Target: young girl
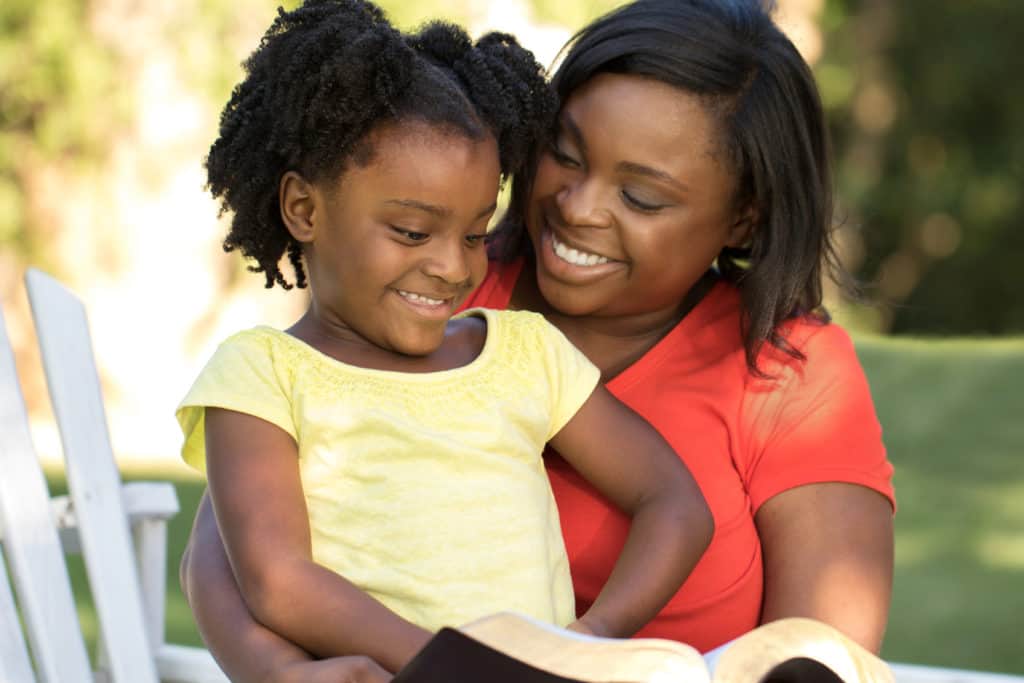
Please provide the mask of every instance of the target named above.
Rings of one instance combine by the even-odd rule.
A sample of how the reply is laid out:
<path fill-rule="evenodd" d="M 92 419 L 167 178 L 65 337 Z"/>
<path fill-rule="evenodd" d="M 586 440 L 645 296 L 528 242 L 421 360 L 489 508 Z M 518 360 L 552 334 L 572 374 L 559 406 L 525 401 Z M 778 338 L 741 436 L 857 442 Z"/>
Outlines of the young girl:
<path fill-rule="evenodd" d="M 527 152 L 547 130 L 554 107 L 537 64 L 510 36 L 492 33 L 474 44 L 456 27 L 436 23 L 409 37 L 395 31 L 375 5 L 352 1 L 313 1 L 279 16 L 245 65 L 247 74 L 222 113 L 220 134 L 207 159 L 210 189 L 234 215 L 224 247 L 253 259 L 268 283 L 290 288 L 278 265 L 286 253 L 301 287 L 310 286 L 312 302 L 303 317 L 285 332 L 259 326 L 223 342 L 178 409 L 185 460 L 208 473 L 212 502 L 236 579 L 249 609 L 264 625 L 317 656 L 361 653 L 396 671 L 426 642 L 432 630 L 507 608 L 599 635 L 629 636 L 651 618 L 677 589 L 710 541 L 712 521 L 703 497 L 680 460 L 657 432 L 598 385 L 599 371 L 538 314 L 476 310 L 451 318 L 488 270 L 483 242 L 501 178 L 520 169 Z M 627 543 L 599 598 L 576 622 L 565 548 L 540 452 L 548 440 L 593 484 L 634 519 Z"/>

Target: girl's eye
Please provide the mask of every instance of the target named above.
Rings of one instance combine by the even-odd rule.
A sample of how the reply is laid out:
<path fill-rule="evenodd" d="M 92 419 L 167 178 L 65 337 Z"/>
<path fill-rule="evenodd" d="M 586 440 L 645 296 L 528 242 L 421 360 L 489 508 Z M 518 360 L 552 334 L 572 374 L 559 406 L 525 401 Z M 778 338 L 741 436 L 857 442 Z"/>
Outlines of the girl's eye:
<path fill-rule="evenodd" d="M 621 194 L 626 203 L 636 209 L 642 212 L 652 213 L 664 208 L 665 204 L 656 204 L 645 201 L 638 198 L 627 190 L 622 190 Z"/>
<path fill-rule="evenodd" d="M 480 245 L 484 243 L 486 237 L 486 233 L 482 233 L 480 234 L 475 234 L 467 235 L 465 238 L 467 245 L 471 247 L 475 247 Z"/>
<path fill-rule="evenodd" d="M 426 240 L 429 236 L 428 234 L 409 230 L 396 226 L 391 226 L 393 230 L 401 236 L 413 242 L 421 242 Z"/>

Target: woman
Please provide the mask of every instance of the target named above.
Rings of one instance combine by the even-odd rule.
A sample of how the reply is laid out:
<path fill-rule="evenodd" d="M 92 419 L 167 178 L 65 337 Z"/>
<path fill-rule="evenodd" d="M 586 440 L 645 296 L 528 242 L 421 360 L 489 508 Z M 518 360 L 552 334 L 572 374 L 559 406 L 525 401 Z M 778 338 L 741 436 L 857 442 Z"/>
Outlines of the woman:
<path fill-rule="evenodd" d="M 830 173 L 826 131 L 818 95 L 809 68 L 759 3 L 710 0 L 640 0 L 592 23 L 576 37 L 553 82 L 563 104 L 550 148 L 539 151 L 533 178 L 515 184 L 510 214 L 495 236 L 492 271 L 468 304 L 540 311 L 597 364 L 609 389 L 657 427 L 691 468 L 714 514 L 717 530 L 708 551 L 675 598 L 641 634 L 679 639 L 707 650 L 764 622 L 788 616 L 809 616 L 832 624 L 873 651 L 881 647 L 892 582 L 892 469 L 887 461 L 868 389 L 849 339 L 821 310 L 821 271 L 832 265 Z M 206 505 L 197 517 L 193 551 L 183 563 L 183 579 L 200 627 L 219 660 L 234 677 L 302 675 L 306 679 L 386 680 L 386 673 L 361 658 L 314 662 L 253 622 L 239 598 Z M 547 460 L 571 563 L 578 610 L 584 610 L 605 578 L 625 536 L 626 520 L 552 454 Z"/>

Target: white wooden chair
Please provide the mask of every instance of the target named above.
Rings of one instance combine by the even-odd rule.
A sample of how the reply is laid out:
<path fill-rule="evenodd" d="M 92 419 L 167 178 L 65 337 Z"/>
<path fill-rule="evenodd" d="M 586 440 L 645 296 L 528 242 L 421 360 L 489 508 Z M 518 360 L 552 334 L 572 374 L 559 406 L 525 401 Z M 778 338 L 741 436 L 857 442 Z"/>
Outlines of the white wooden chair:
<path fill-rule="evenodd" d="M 26 281 L 49 390 L 63 445 L 69 495 L 50 500 L 45 480 L 31 441 L 27 417 L 6 332 L 0 319 L 0 500 L 0 538 L 11 574 L 10 583 L 0 563 L 0 681 L 112 681 L 116 683 L 145 683 L 167 681 L 224 683 L 227 679 L 206 650 L 164 643 L 164 609 L 166 578 L 166 523 L 179 509 L 172 484 L 139 482 L 122 485 L 112 452 L 84 307 L 72 293 L 40 271 L 29 271 Z M 75 609 L 63 553 L 82 552 L 100 628 L 98 671 L 91 672 Z M 23 631 L 18 619 L 11 584 L 25 625 Z M 28 657 L 24 633 L 32 655 Z"/>

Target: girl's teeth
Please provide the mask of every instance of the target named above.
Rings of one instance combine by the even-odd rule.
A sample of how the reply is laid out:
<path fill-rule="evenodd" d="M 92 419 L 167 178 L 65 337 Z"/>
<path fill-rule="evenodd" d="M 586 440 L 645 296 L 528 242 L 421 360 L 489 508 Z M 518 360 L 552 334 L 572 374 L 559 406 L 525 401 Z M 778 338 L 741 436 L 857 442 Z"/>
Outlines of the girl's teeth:
<path fill-rule="evenodd" d="M 445 302 L 443 300 L 433 299 L 422 295 L 402 290 L 398 290 L 401 295 L 408 300 L 415 303 L 423 303 L 429 305 L 439 305 Z"/>
<path fill-rule="evenodd" d="M 575 248 L 571 248 L 559 242 L 552 235 L 552 243 L 555 253 L 563 260 L 578 266 L 590 266 L 607 263 L 608 258 L 594 254 L 579 251 Z"/>

